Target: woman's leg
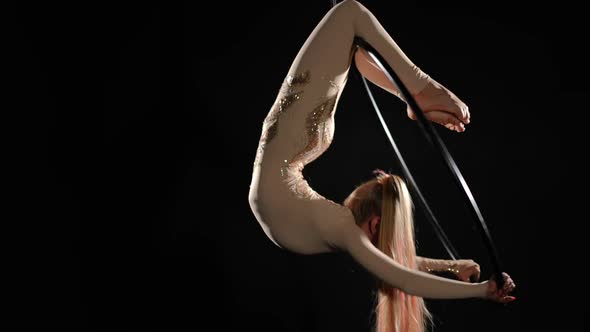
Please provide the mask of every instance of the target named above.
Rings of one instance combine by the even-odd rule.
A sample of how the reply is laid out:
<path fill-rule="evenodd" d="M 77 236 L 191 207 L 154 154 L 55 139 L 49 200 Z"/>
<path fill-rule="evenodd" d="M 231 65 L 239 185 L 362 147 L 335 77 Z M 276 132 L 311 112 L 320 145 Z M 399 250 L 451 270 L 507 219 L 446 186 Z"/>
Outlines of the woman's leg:
<path fill-rule="evenodd" d="M 290 74 L 298 73 L 309 69 L 312 73 L 318 71 L 337 78 L 349 69 L 353 47 L 354 36 L 362 37 L 378 51 L 401 78 L 412 93 L 416 93 L 423 89 L 428 83 L 429 77 L 416 66 L 412 62 L 405 54 L 368 9 L 355 0 L 345 0 L 332 8 L 322 19 L 309 36 L 300 50 L 292 64 Z"/>
<path fill-rule="evenodd" d="M 429 120 L 439 124 L 451 130 L 461 132 L 465 131 L 465 124 L 469 122 L 470 114 L 466 105 L 457 97 L 440 84 L 432 79 L 429 79 L 430 83 L 418 93 L 413 94 L 413 97 L 424 113 L 425 117 Z M 403 97 L 395 84 L 391 82 L 384 72 L 383 73 L 380 67 L 373 59 L 366 50 L 359 48 L 355 53 L 354 61 L 361 75 L 376 85 L 405 101 Z M 418 119 L 408 105 L 407 110 L 408 117 L 414 120 Z"/>
<path fill-rule="evenodd" d="M 450 92 L 446 95 L 433 93 L 419 94 L 423 92 L 429 92 L 433 86 L 445 92 L 449 92 L 438 84 L 416 66 L 405 54 L 370 11 L 356 0 L 345 0 L 328 11 L 309 36 L 294 60 L 289 71 L 290 76 L 309 70 L 319 74 L 341 84 L 351 64 L 354 37 L 359 36 L 373 46 L 397 74 L 412 94 L 423 98 L 419 101 L 423 104 L 428 104 L 425 100 L 432 99 L 431 105 L 447 105 L 440 110 L 454 114 L 463 121 L 467 119 L 467 107 L 450 107 L 457 104 L 455 100 L 451 100 L 454 96 Z"/>

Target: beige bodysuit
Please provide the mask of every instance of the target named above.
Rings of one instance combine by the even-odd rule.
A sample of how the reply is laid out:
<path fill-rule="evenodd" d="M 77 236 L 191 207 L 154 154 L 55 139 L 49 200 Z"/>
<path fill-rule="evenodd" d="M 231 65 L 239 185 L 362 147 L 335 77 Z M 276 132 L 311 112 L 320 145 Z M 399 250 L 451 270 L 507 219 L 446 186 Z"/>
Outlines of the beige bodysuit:
<path fill-rule="evenodd" d="M 429 77 L 410 61 L 367 8 L 353 0 L 346 0 L 331 9 L 315 28 L 297 55 L 263 124 L 259 145 L 255 158 L 249 196 L 250 206 L 264 233 L 279 247 L 301 254 L 314 254 L 344 250 L 376 277 L 410 294 L 427 298 L 454 298 L 483 297 L 486 289 L 485 283 L 468 283 L 447 279 L 404 267 L 377 249 L 363 231 L 355 223 L 354 217 L 349 209 L 322 196 L 310 187 L 302 174 L 303 168 L 317 158 L 330 146 L 334 133 L 334 117 L 340 96 L 343 90 L 354 53 L 353 40 L 355 36 L 361 37 L 375 48 L 395 71 L 412 93 L 419 91 L 428 83 Z"/>

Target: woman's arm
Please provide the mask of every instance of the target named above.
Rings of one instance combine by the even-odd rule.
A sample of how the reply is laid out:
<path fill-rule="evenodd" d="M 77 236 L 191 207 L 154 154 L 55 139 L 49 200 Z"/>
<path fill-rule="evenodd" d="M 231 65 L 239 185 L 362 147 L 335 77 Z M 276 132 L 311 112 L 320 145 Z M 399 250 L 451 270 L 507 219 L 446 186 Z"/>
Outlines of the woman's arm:
<path fill-rule="evenodd" d="M 468 282 L 469 281 L 475 281 L 479 280 L 481 271 L 478 263 L 471 259 L 462 259 L 452 260 L 434 259 L 417 256 L 416 260 L 419 270 L 430 273 L 439 271 L 444 272 L 449 272 L 455 275 L 459 280 Z"/>
<path fill-rule="evenodd" d="M 364 232 L 352 222 L 342 224 L 332 234 L 335 238 L 333 244 L 348 251 L 354 259 L 367 269 L 371 273 L 378 278 L 394 287 L 398 288 L 409 294 L 426 298 L 441 299 L 470 298 L 485 298 L 488 281 L 477 283 L 469 283 L 440 277 L 416 270 L 410 269 L 398 263 L 376 248 Z"/>
<path fill-rule="evenodd" d="M 419 270 L 425 272 L 440 271 L 444 271 L 455 268 L 453 260 L 434 259 L 418 256 L 416 256 L 416 260 L 417 266 Z"/>

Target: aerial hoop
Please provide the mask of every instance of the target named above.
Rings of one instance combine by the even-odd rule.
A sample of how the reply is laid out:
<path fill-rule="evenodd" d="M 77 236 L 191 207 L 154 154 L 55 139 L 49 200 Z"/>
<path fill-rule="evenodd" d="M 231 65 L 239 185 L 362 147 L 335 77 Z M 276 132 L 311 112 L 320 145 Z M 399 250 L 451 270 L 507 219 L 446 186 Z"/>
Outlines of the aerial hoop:
<path fill-rule="evenodd" d="M 357 36 L 354 40 L 354 46 L 363 48 L 392 83 L 398 88 L 403 98 L 416 116 L 421 131 L 429 142 L 438 153 L 453 176 L 454 180 L 464 197 L 490 257 L 494 273 L 493 274 L 498 288 L 502 288 L 504 284 L 502 275 L 503 269 L 495 247 L 482 214 L 465 180 L 450 153 L 429 120 L 427 120 L 423 112 L 396 73 L 373 47 L 363 39 Z M 366 80 L 362 75 L 360 75 L 372 104 L 378 116 L 388 138 L 392 145 L 410 188 L 418 198 L 426 213 L 427 218 L 432 225 L 438 237 L 452 259 L 458 259 L 459 256 L 441 227 L 413 178 L 383 118 Z M 331 0 L 331 7 L 335 6 L 339 1 Z"/>

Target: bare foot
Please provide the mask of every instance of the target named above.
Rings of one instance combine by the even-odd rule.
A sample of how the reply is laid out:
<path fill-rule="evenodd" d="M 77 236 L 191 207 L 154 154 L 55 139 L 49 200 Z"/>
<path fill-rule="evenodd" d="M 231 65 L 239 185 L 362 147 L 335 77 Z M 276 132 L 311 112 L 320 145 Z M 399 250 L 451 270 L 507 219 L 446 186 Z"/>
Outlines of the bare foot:
<path fill-rule="evenodd" d="M 470 123 L 470 113 L 466 104 L 461 101 L 458 97 L 439 83 L 431 79 L 431 83 L 419 92 L 413 96 L 416 102 L 423 112 L 426 118 L 431 121 L 439 124 L 451 130 L 464 133 L 466 124 Z M 410 119 L 416 120 L 417 118 L 408 105 L 407 114 Z"/>

